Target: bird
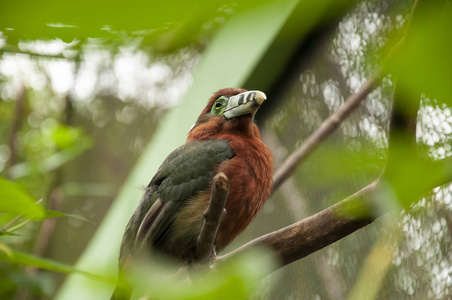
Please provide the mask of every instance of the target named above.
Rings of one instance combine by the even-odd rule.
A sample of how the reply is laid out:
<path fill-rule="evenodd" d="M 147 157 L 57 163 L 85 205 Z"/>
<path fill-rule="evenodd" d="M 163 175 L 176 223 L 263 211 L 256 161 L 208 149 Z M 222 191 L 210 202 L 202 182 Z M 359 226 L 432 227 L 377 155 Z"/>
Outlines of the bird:
<path fill-rule="evenodd" d="M 210 192 L 213 178 L 218 172 L 223 172 L 229 180 L 229 191 L 225 206 L 225 210 L 214 243 L 216 252 L 221 251 L 235 239 L 254 219 L 270 195 L 273 175 L 273 155 L 261 139 L 259 130 L 254 121 L 254 117 L 259 107 L 267 98 L 262 91 L 250 91 L 240 88 L 224 88 L 214 93 L 190 130 L 185 143 L 168 155 L 146 188 L 142 199 L 126 227 L 121 245 L 119 259 L 119 274 L 133 262 L 141 251 L 162 253 L 177 260 L 189 264 L 193 258 L 193 254 L 196 249 L 196 242 L 203 225 L 204 213 L 210 201 Z M 118 285 L 111 299 L 129 299 L 131 292 L 130 287 L 125 288 Z"/>

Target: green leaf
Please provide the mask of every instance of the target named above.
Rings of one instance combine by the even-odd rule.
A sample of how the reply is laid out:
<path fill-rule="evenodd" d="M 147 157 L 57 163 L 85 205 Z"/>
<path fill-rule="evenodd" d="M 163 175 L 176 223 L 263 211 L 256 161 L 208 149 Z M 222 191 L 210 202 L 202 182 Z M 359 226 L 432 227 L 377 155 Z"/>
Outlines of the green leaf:
<path fill-rule="evenodd" d="M 12 232 L 6 231 L 0 231 L 0 236 L 6 236 L 4 235 L 13 236 L 19 236 L 21 235 Z"/>
<path fill-rule="evenodd" d="M 13 255 L 13 253 L 11 249 L 6 245 L 2 243 L 0 243 L 0 256 L 2 251 L 7 257 L 11 259 Z"/>
<path fill-rule="evenodd" d="M 12 250 L 10 256 L 8 256 L 4 253 L 0 253 L 0 261 L 10 262 L 12 263 L 30 266 L 36 267 L 42 269 L 60 272 L 65 273 L 71 273 L 76 272 L 76 269 L 71 266 L 61 263 L 57 262 L 47 259 L 37 257 L 20 251 Z"/>
<path fill-rule="evenodd" d="M 358 275 L 355 283 L 348 296 L 348 300 L 369 299 L 378 299 L 381 291 L 385 290 L 384 285 L 388 273 L 393 265 L 393 259 L 395 255 L 397 242 L 400 242 L 400 231 L 395 223 L 389 218 L 383 221 L 385 230 L 382 230 L 379 236 L 368 255 Z M 391 232 L 393 236 L 388 237 L 388 232 Z"/>
<path fill-rule="evenodd" d="M 418 201 L 427 191 L 436 187 L 438 182 L 445 182 L 445 178 L 447 178 L 448 170 L 444 161 L 433 161 L 425 159 L 420 159 L 417 152 L 414 148 L 410 137 L 398 132 L 392 140 L 387 164 L 382 179 L 383 188 L 381 196 L 377 202 L 386 204 L 391 209 L 396 208 L 392 202 L 398 202 L 403 208 L 408 209 L 413 203 Z M 425 174 L 429 174 L 429 176 L 422 176 Z M 385 199 L 389 200 L 389 202 L 384 200 Z"/>
<path fill-rule="evenodd" d="M 86 144 L 91 145 L 91 139 L 87 136 L 86 136 L 81 128 L 71 127 L 59 124 L 60 125 L 53 130 L 52 134 L 52 138 L 59 149 L 62 150 L 71 148 L 75 148 L 79 144 Z"/>
<path fill-rule="evenodd" d="M 419 7 L 415 13 L 404 44 L 400 47 L 398 47 L 385 63 L 385 68 L 396 76 L 399 87 L 403 89 L 405 93 L 411 95 L 406 99 L 415 99 L 412 101 L 418 101 L 420 93 L 425 93 L 427 97 L 435 98 L 439 101 L 447 102 L 450 106 L 452 102 L 452 93 L 450 87 L 452 76 L 450 69 L 452 65 L 452 36 L 449 31 L 452 27 L 452 10 L 450 6 L 439 5 L 433 1 L 424 1 L 423 8 Z"/>
<path fill-rule="evenodd" d="M 11 177 L 15 179 L 20 178 L 26 176 L 30 174 L 36 169 L 43 174 L 51 171 L 61 166 L 77 157 L 80 154 L 91 146 L 90 142 L 79 144 L 76 148 L 71 148 L 60 151 L 48 157 L 40 162 L 36 165 L 29 162 L 25 162 L 15 165 L 10 169 Z"/>
<path fill-rule="evenodd" d="M 5 245 L 0 243 L 0 262 L 4 262 L 9 263 L 35 267 L 39 269 L 70 274 L 77 274 L 90 279 L 91 280 L 97 280 L 94 282 L 101 283 L 99 282 L 110 284 L 108 285 L 113 285 L 116 283 L 116 279 L 108 276 L 104 277 L 100 276 L 96 274 L 79 270 L 69 265 L 52 260 L 35 256 L 27 253 L 11 249 Z"/>
<path fill-rule="evenodd" d="M 105 281 L 111 282 L 112 280 L 108 278 L 104 278 L 92 273 L 81 271 L 69 265 L 51 260 L 39 257 L 23 252 L 11 249 L 5 245 L 2 247 L 3 244 L 0 243 L 0 261 L 23 265 L 35 267 L 41 269 L 58 272 L 70 274 L 71 273 L 78 273 L 92 278 L 99 279 Z"/>
<path fill-rule="evenodd" d="M 69 217 L 78 219 L 86 222 L 90 222 L 89 220 L 81 216 L 73 214 L 68 214 L 57 211 L 50 210 L 46 210 L 44 219 L 45 218 L 63 217 Z"/>
<path fill-rule="evenodd" d="M 41 206 L 35 204 L 36 200 L 30 195 L 19 185 L 13 182 L 8 181 L 0 177 L 0 212 L 6 212 L 15 213 L 22 216 L 33 219 L 40 219 L 44 217 L 44 211 Z"/>
<path fill-rule="evenodd" d="M 182 300 L 197 299 L 197 300 L 208 299 L 226 300 L 231 299 L 249 299 L 256 290 L 261 279 L 267 275 L 276 265 L 275 257 L 271 255 L 270 251 L 261 248 L 247 251 L 225 263 L 218 265 L 214 271 L 202 269 L 194 269 L 190 271 L 191 284 L 184 284 L 187 279 L 187 275 L 182 272 L 176 273 L 178 267 L 159 259 L 156 261 L 144 261 L 131 268 L 129 281 L 134 283 L 135 296 L 150 296 L 150 298 Z M 178 285 L 178 289 L 171 288 Z"/>

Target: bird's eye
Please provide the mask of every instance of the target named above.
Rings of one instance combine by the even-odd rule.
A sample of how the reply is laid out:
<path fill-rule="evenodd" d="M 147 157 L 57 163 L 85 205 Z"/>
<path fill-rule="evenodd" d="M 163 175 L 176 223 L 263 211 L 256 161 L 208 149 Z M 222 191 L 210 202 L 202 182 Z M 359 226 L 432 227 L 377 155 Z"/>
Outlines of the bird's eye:
<path fill-rule="evenodd" d="M 222 97 L 217 98 L 211 108 L 211 109 L 210 113 L 214 115 L 218 116 L 222 114 L 226 104 L 227 104 L 227 98 L 224 96 L 220 96 Z"/>

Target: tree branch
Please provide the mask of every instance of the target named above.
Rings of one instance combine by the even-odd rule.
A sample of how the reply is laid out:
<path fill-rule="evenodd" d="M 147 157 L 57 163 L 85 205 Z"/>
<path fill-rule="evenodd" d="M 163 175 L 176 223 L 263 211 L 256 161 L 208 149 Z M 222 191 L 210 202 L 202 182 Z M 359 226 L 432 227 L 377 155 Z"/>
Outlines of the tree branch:
<path fill-rule="evenodd" d="M 220 264 L 226 261 L 251 247 L 264 246 L 271 249 L 274 254 L 280 258 L 281 264 L 275 268 L 282 267 L 317 251 L 369 224 L 389 209 L 384 207 L 375 213 L 376 210 L 372 209 L 374 203 L 380 202 L 385 195 L 381 190 L 380 178 L 351 196 L 316 214 L 291 225 L 258 238 L 225 255 L 217 257 L 215 264 Z M 273 192 L 290 176 L 301 162 L 324 140 L 331 134 L 352 111 L 356 109 L 359 105 L 376 86 L 382 77 L 381 72 L 377 72 L 369 78 L 359 91 L 349 97 L 342 108 L 325 120 L 317 130 L 304 142 L 302 146 L 288 157 L 274 176 Z M 392 152 L 397 150 L 398 145 L 392 142 L 399 140 L 401 132 L 406 149 L 416 153 L 416 142 L 415 133 L 417 112 L 419 108 L 419 99 L 408 106 L 399 100 L 402 96 L 396 88 L 394 99 L 394 109 L 392 113 L 389 131 L 389 155 L 387 164 L 391 168 L 397 165 Z M 430 168 L 428 172 L 411 174 L 411 180 L 407 183 L 411 186 L 418 185 L 416 189 L 424 193 L 437 186 L 452 181 L 452 157 L 437 161 L 422 161 Z M 443 176 L 431 176 L 439 172 Z M 396 160 L 404 158 L 395 156 Z M 417 197 L 421 194 L 411 194 Z"/>
<path fill-rule="evenodd" d="M 311 134 L 300 147 L 287 158 L 275 174 L 272 189 L 272 195 L 287 178 L 291 176 L 300 163 L 310 155 L 317 147 L 325 139 L 349 116 L 352 111 L 354 111 L 367 96 L 371 92 L 375 89 L 381 79 L 381 75 L 379 71 L 377 71 L 363 84 L 359 91 L 349 97 L 341 108 L 330 116 L 320 125 L 318 129 Z"/>
<path fill-rule="evenodd" d="M 376 202 L 381 202 L 380 180 L 377 180 L 351 196 L 324 210 L 312 216 L 286 227 L 255 239 L 230 253 L 217 257 L 215 264 L 221 263 L 252 247 L 259 246 L 269 247 L 280 259 L 281 263 L 278 268 L 311 254 L 369 224 L 386 212 L 387 208 L 380 209 L 375 215 L 370 212 L 376 212 L 372 208 Z M 273 191 L 280 186 L 283 181 L 288 178 L 301 161 L 309 155 L 312 150 L 332 132 L 371 90 L 372 86 L 377 83 L 370 78 L 367 82 L 373 83 L 365 86 L 356 94 L 351 96 L 347 101 L 349 106 L 343 108 L 324 121 L 319 129 L 311 135 L 305 143 L 287 159 L 275 176 Z M 452 157 L 434 161 L 419 158 L 423 164 L 428 165 L 429 172 L 411 174 L 409 186 L 424 193 L 438 186 L 452 181 Z M 410 141 L 405 144 L 412 149 L 415 130 L 415 120 L 418 104 L 416 104 L 401 118 L 394 116 L 390 125 L 390 140 L 397 140 L 396 132 L 402 132 Z M 394 143 L 390 143 L 389 153 L 394 149 Z M 389 165 L 396 164 L 393 159 L 388 161 Z M 397 105 L 396 114 L 400 113 L 397 101 L 394 105 Z M 441 176 L 430 176 L 439 172 Z M 415 193 L 416 197 L 422 193 Z M 348 101 L 353 101 L 353 106 Z"/>
<path fill-rule="evenodd" d="M 377 217 L 370 213 L 371 201 L 374 197 L 378 181 L 375 181 L 353 195 L 314 215 L 291 225 L 258 238 L 228 254 L 217 257 L 215 264 L 220 263 L 252 247 L 260 245 L 269 247 L 280 258 L 282 263 L 281 267 L 315 252 L 336 241 L 371 223 Z M 272 189 L 273 194 L 286 179 L 290 177 L 301 162 L 344 121 L 375 88 L 381 79 L 381 74 L 378 70 L 364 83 L 358 92 L 350 96 L 339 110 L 326 119 L 314 133 L 294 152 L 289 156 L 275 174 Z"/>
<path fill-rule="evenodd" d="M 224 207 L 228 196 L 229 188 L 229 182 L 227 176 L 222 172 L 215 175 L 212 185 L 210 202 L 208 207 L 204 213 L 204 222 L 197 241 L 196 251 L 194 257 L 196 261 L 204 261 L 212 253 L 214 245 L 213 244 L 216 237 L 219 226 L 225 211 Z"/>
<path fill-rule="evenodd" d="M 371 214 L 372 200 L 376 194 L 377 186 L 378 181 L 375 181 L 353 195 L 322 211 L 316 214 L 291 225 L 260 237 L 225 255 L 217 257 L 215 264 L 221 263 L 252 247 L 259 246 L 264 246 L 270 248 L 276 256 L 280 258 L 281 263 L 278 267 L 282 267 L 317 251 L 348 235 L 372 222 L 377 216 Z"/>
<path fill-rule="evenodd" d="M 379 179 L 351 196 L 316 214 L 291 225 L 258 238 L 250 242 L 230 253 L 217 257 L 215 264 L 221 263 L 250 248 L 259 245 L 269 247 L 280 259 L 282 263 L 281 267 L 311 254 L 369 224 L 386 211 L 381 209 L 378 214 L 371 214 L 376 211 L 372 209 L 374 199 L 379 196 Z M 275 175 L 272 189 L 273 193 L 294 171 L 299 164 L 324 140 L 330 135 L 351 112 L 358 107 L 360 103 L 375 87 L 381 79 L 380 71 L 369 78 L 359 91 L 349 97 L 342 108 L 325 120 L 317 130 L 304 142 L 302 146 L 287 158 Z M 439 185 L 452 178 L 452 158 L 436 162 L 429 162 L 437 168 L 441 168 L 445 174 L 441 181 L 437 180 L 421 187 L 426 191 Z M 392 122 L 390 130 L 391 139 L 395 128 L 401 129 L 412 137 L 413 131 L 413 117 L 417 113 L 415 105 L 409 113 L 408 121 L 405 117 L 403 122 Z M 422 181 L 429 174 L 417 174 L 416 181 Z"/>

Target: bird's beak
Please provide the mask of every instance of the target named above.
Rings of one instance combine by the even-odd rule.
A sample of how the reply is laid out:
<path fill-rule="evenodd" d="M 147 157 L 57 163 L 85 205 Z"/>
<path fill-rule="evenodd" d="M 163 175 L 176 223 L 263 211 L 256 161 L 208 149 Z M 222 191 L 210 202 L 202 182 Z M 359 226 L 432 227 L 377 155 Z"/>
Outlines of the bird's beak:
<path fill-rule="evenodd" d="M 227 106 L 223 114 L 225 118 L 229 119 L 243 115 L 250 114 L 254 117 L 254 115 L 259 107 L 263 102 L 263 101 L 267 99 L 265 94 L 260 91 L 248 91 L 243 93 L 238 94 L 229 98 Z"/>

